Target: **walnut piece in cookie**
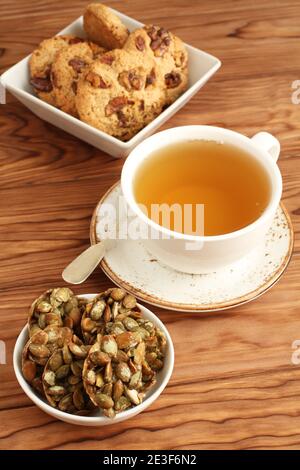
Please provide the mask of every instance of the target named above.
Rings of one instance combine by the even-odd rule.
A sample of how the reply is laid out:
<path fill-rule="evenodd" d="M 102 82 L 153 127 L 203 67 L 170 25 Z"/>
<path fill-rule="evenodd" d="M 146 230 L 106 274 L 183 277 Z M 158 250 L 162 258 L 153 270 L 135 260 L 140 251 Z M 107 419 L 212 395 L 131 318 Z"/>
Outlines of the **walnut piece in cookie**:
<path fill-rule="evenodd" d="M 172 35 L 173 46 L 171 54 L 174 64 L 170 71 L 163 68 L 162 72 L 164 75 L 164 79 L 166 87 L 166 100 L 168 105 L 173 103 L 188 87 L 188 54 L 183 42 L 176 36 Z"/>
<path fill-rule="evenodd" d="M 77 83 L 79 78 L 85 67 L 93 61 L 95 57 L 99 57 L 106 50 L 92 43 L 84 42 L 70 45 L 59 52 L 57 54 L 52 66 L 51 75 L 51 79 L 55 96 L 56 106 L 63 111 L 77 117 L 77 110 L 75 104 L 75 97 L 77 89 Z"/>
<path fill-rule="evenodd" d="M 81 120 L 99 129 L 124 141 L 129 139 L 133 136 L 143 127 L 157 116 L 162 110 L 164 94 L 161 88 L 154 86 L 146 86 L 147 77 L 155 67 L 154 59 L 145 60 L 143 65 L 135 61 L 135 54 L 120 49 L 116 49 L 105 54 L 91 64 L 78 81 L 76 100 L 76 106 Z"/>
<path fill-rule="evenodd" d="M 122 48 L 128 37 L 129 33 L 126 27 L 119 18 L 109 8 L 104 5 L 96 3 L 92 3 L 86 7 L 83 18 L 84 18 L 84 29 L 88 37 L 91 41 L 95 42 L 109 50 L 117 48 Z"/>
<path fill-rule="evenodd" d="M 172 39 L 170 33 L 164 28 L 157 26 L 152 25 L 144 27 L 151 41 L 150 43 L 150 47 L 156 57 L 162 57 L 167 52 L 169 52 L 169 47 L 171 44 Z"/>
<path fill-rule="evenodd" d="M 153 59 L 156 65 L 156 73 L 152 72 L 147 78 L 147 85 L 150 86 L 154 84 L 164 90 L 165 98 L 165 105 L 169 105 L 173 102 L 186 90 L 188 82 L 188 70 L 187 66 L 188 60 L 188 55 L 184 44 L 180 39 L 164 28 L 157 26 L 150 25 L 138 29 L 131 33 L 123 49 L 136 53 L 136 60 L 141 63 L 145 60 L 149 61 L 149 57 Z"/>
<path fill-rule="evenodd" d="M 32 54 L 29 62 L 30 78 L 30 82 L 34 89 L 38 97 L 52 105 L 56 106 L 55 95 L 53 91 L 53 85 L 51 79 L 51 73 L 52 65 L 57 53 L 71 44 L 75 44 L 84 41 L 80 38 L 72 35 L 63 35 L 57 36 L 42 41 L 36 50 L 34 50 Z"/>

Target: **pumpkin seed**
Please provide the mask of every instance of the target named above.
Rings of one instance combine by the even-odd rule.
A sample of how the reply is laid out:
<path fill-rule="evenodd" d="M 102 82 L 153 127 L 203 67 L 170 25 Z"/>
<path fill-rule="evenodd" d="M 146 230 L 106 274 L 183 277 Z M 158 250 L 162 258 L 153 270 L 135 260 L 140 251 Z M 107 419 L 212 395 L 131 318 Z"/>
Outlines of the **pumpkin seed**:
<path fill-rule="evenodd" d="M 141 401 L 138 393 L 137 390 L 133 389 L 128 389 L 126 386 L 125 389 L 125 394 L 130 401 L 135 405 L 138 405 Z"/>
<path fill-rule="evenodd" d="M 73 323 L 73 327 L 75 328 L 79 325 L 80 325 L 82 315 L 80 310 L 78 307 L 74 307 L 68 314 L 68 315 L 65 320 L 66 321 L 68 320 L 72 322 Z"/>
<path fill-rule="evenodd" d="M 118 314 L 119 310 L 119 304 L 118 302 L 114 302 L 111 310 L 112 314 L 112 318 L 115 320 Z"/>
<path fill-rule="evenodd" d="M 122 322 L 114 322 L 108 329 L 109 332 L 114 335 L 118 335 L 126 331 L 124 326 Z"/>
<path fill-rule="evenodd" d="M 63 360 L 62 355 L 60 351 L 55 351 L 49 360 L 49 368 L 53 371 L 55 372 L 58 369 L 63 365 Z"/>
<path fill-rule="evenodd" d="M 110 295 L 114 301 L 120 301 L 125 297 L 126 293 L 123 289 L 119 288 L 115 288 L 111 291 Z"/>
<path fill-rule="evenodd" d="M 81 377 L 75 376 L 76 375 L 72 375 L 68 377 L 68 383 L 71 385 L 76 385 L 80 383 L 81 381 Z"/>
<path fill-rule="evenodd" d="M 82 327 L 84 331 L 90 332 L 94 330 L 94 329 L 97 325 L 95 321 L 88 317 L 87 317 L 82 320 Z"/>
<path fill-rule="evenodd" d="M 124 327 L 125 326 L 128 331 L 136 331 L 139 327 L 139 325 L 133 318 L 127 317 L 123 320 Z"/>
<path fill-rule="evenodd" d="M 55 386 L 50 386 L 47 393 L 51 396 L 51 395 L 56 396 L 60 396 L 65 394 L 65 390 L 63 386 L 53 385 Z"/>
<path fill-rule="evenodd" d="M 80 377 L 82 376 L 82 368 L 79 363 L 80 362 L 72 362 L 70 366 L 71 368 L 71 372 L 72 370 L 73 375 Z"/>
<path fill-rule="evenodd" d="M 112 398 L 105 394 L 100 392 L 97 392 L 95 395 L 95 400 L 99 407 L 102 408 L 108 409 L 113 407 L 114 405 Z"/>
<path fill-rule="evenodd" d="M 122 380 L 121 381 L 120 379 L 115 382 L 113 390 L 113 398 L 115 402 L 119 400 L 122 395 L 124 390 L 124 386 Z"/>
<path fill-rule="evenodd" d="M 105 385 L 104 386 L 101 391 L 105 394 L 111 397 L 112 395 L 113 389 L 113 385 L 112 383 L 108 383 Z"/>
<path fill-rule="evenodd" d="M 33 343 L 29 345 L 29 350 L 32 354 L 38 358 L 45 358 L 50 356 L 50 352 L 46 345 L 36 344 Z"/>
<path fill-rule="evenodd" d="M 52 325 L 63 326 L 63 322 L 60 314 L 58 314 L 54 312 L 47 312 L 49 313 L 45 314 L 45 324 L 48 325 Z"/>
<path fill-rule="evenodd" d="M 38 303 L 36 309 L 37 307 L 38 312 L 45 313 L 49 312 L 52 308 L 51 304 L 45 301 L 42 301 Z"/>
<path fill-rule="evenodd" d="M 91 353 L 90 358 L 94 364 L 101 366 L 103 366 L 110 362 L 110 358 L 108 354 L 102 351 L 100 351 L 99 350 Z"/>
<path fill-rule="evenodd" d="M 129 309 L 133 309 L 136 305 L 136 298 L 133 296 L 129 294 L 126 294 L 122 302 L 124 307 Z"/>
<path fill-rule="evenodd" d="M 153 331 L 154 327 L 153 323 L 149 321 L 145 321 L 143 325 L 143 326 L 150 334 Z"/>
<path fill-rule="evenodd" d="M 146 339 L 150 336 L 150 334 L 145 328 L 141 327 L 138 328 L 138 329 L 133 332 L 133 334 L 136 340 L 138 341 L 142 341 Z"/>
<path fill-rule="evenodd" d="M 71 297 L 64 305 L 64 311 L 67 316 L 75 307 L 79 307 L 80 309 L 79 299 L 76 298 L 78 297 L 72 296 Z M 85 300 L 84 299 L 80 299 L 80 302 L 85 302 Z"/>
<path fill-rule="evenodd" d="M 102 351 L 106 353 L 111 357 L 115 357 L 117 355 L 118 347 L 116 341 L 113 336 L 109 335 L 107 335 L 102 338 L 101 347 Z"/>
<path fill-rule="evenodd" d="M 48 360 L 48 357 L 40 358 L 39 358 L 35 356 L 33 356 L 29 351 L 28 355 L 28 359 L 29 359 L 37 364 L 41 366 L 45 366 Z"/>
<path fill-rule="evenodd" d="M 70 342 L 69 345 L 68 345 L 71 352 L 73 354 L 77 357 L 85 358 L 87 356 L 87 352 L 82 346 L 78 346 L 78 345 L 72 342 Z"/>
<path fill-rule="evenodd" d="M 145 394 L 149 389 L 150 389 L 156 384 L 156 380 L 155 375 L 153 378 L 144 383 L 144 384 L 141 389 Z"/>
<path fill-rule="evenodd" d="M 131 373 L 130 369 L 127 364 L 128 363 L 121 362 L 117 364 L 115 372 L 116 372 L 116 376 L 124 382 L 129 382 L 131 377 Z"/>
<path fill-rule="evenodd" d="M 106 305 L 104 300 L 102 299 L 101 299 L 94 304 L 91 311 L 91 315 L 92 320 L 97 321 L 102 317 L 104 310 Z"/>
<path fill-rule="evenodd" d="M 23 363 L 22 368 L 22 372 L 26 381 L 27 381 L 30 383 L 33 381 L 36 376 L 37 370 L 36 363 L 32 361 L 28 360 L 25 360 Z"/>
<path fill-rule="evenodd" d="M 63 359 L 66 364 L 71 364 L 72 360 L 72 355 L 67 344 L 65 346 L 64 344 L 62 351 Z"/>
<path fill-rule="evenodd" d="M 112 379 L 112 365 L 110 361 L 109 363 L 107 363 L 105 368 L 104 377 L 105 382 L 110 383 Z"/>
<path fill-rule="evenodd" d="M 111 309 L 109 305 L 106 305 L 105 309 L 104 310 L 103 317 L 103 321 L 106 323 L 110 321 L 111 317 Z"/>
<path fill-rule="evenodd" d="M 93 385 L 96 383 L 96 375 L 94 371 L 93 370 L 89 370 L 86 377 L 86 380 L 88 384 Z"/>
<path fill-rule="evenodd" d="M 67 412 L 71 413 L 74 409 L 73 400 L 73 396 L 72 394 L 68 394 L 61 398 L 59 402 L 58 407 L 61 411 Z"/>
<path fill-rule="evenodd" d="M 141 387 L 142 383 L 142 375 L 141 371 L 136 371 L 132 376 L 129 383 L 129 388 L 133 389 L 137 389 Z"/>
<path fill-rule="evenodd" d="M 119 312 L 120 316 L 123 315 L 124 315 L 124 317 L 125 319 L 125 316 L 130 315 L 132 313 L 130 308 L 126 308 L 122 305 L 120 305 L 119 308 Z"/>
<path fill-rule="evenodd" d="M 38 318 L 38 324 L 39 328 L 43 330 L 44 329 L 45 329 L 47 325 L 46 320 L 46 315 L 44 314 L 40 314 Z"/>
<path fill-rule="evenodd" d="M 96 385 L 99 389 L 100 388 L 104 385 L 104 379 L 102 373 L 99 372 L 96 376 Z"/>
<path fill-rule="evenodd" d="M 143 361 L 142 364 L 142 370 L 143 376 L 151 376 L 151 377 L 153 376 L 153 372 L 151 368 L 147 362 L 145 361 Z"/>
<path fill-rule="evenodd" d="M 127 397 L 123 396 L 122 396 L 116 401 L 115 406 L 115 410 L 119 412 L 124 411 L 130 407 L 131 406 L 131 402 Z"/>
<path fill-rule="evenodd" d="M 146 347 L 144 342 L 140 342 L 142 343 L 139 343 L 134 351 L 134 362 L 139 365 L 142 364 L 143 361 L 145 357 L 145 351 Z"/>
<path fill-rule="evenodd" d="M 68 302 L 68 301 L 71 297 L 73 293 L 72 292 L 69 288 L 56 288 L 58 289 L 53 289 L 53 290 L 50 296 L 50 301 L 52 305 L 60 305 L 64 302 Z"/>
<path fill-rule="evenodd" d="M 83 394 L 81 389 L 79 388 L 78 388 L 74 391 L 73 396 L 73 402 L 77 410 L 81 410 L 85 408 L 85 402 Z"/>
<path fill-rule="evenodd" d="M 46 372 L 45 373 L 43 379 L 48 385 L 53 386 L 55 385 L 56 377 L 55 373 L 52 371 L 48 371 Z"/>
<path fill-rule="evenodd" d="M 118 350 L 116 357 L 114 360 L 116 362 L 126 362 L 130 359 L 129 358 L 125 351 L 121 350 Z"/>
<path fill-rule="evenodd" d="M 152 369 L 155 371 L 162 369 L 163 365 L 163 361 L 157 358 L 152 364 Z"/>
<path fill-rule="evenodd" d="M 36 391 L 41 395 L 45 394 L 44 393 L 42 381 L 41 377 L 38 377 L 38 376 L 34 378 L 31 384 Z"/>
<path fill-rule="evenodd" d="M 57 379 L 62 379 L 68 376 L 70 370 L 70 366 L 68 364 L 64 364 L 66 365 L 62 365 L 56 372 L 56 375 Z"/>
<path fill-rule="evenodd" d="M 65 317 L 63 321 L 63 326 L 68 328 L 72 330 L 75 328 L 74 322 L 73 322 L 72 318 L 68 317 Z"/>
<path fill-rule="evenodd" d="M 34 324 L 29 326 L 29 333 L 30 337 L 33 337 L 36 333 L 41 331 L 41 330 L 37 323 Z"/>
<path fill-rule="evenodd" d="M 39 330 L 37 334 L 32 337 L 31 343 L 36 344 L 41 344 L 45 345 L 47 344 L 49 339 L 49 334 L 48 336 L 47 332 Z"/>
<path fill-rule="evenodd" d="M 133 333 L 128 331 L 124 332 L 124 333 L 117 335 L 116 339 L 117 345 L 119 349 L 127 349 L 135 346 L 138 342 Z"/>

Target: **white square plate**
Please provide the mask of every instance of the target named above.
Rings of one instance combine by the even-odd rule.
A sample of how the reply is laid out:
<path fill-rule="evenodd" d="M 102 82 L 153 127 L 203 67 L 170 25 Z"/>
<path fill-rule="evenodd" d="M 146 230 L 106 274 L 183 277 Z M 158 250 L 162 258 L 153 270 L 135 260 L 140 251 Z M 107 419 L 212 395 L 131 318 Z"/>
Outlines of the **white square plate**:
<path fill-rule="evenodd" d="M 36 97 L 32 88 L 29 82 L 29 77 L 28 64 L 30 56 L 28 56 L 6 71 L 1 77 L 1 83 L 7 89 L 19 100 L 35 114 L 44 120 L 54 125 L 100 149 L 115 157 L 126 157 L 136 145 L 150 135 L 192 98 L 192 97 L 208 80 L 218 69 L 221 64 L 220 60 L 213 56 L 191 46 L 186 45 L 188 51 L 189 61 L 189 85 L 187 91 L 180 96 L 177 100 L 127 142 L 123 142 L 109 135 L 50 105 Z M 82 16 L 58 33 L 59 34 L 72 34 L 84 37 Z M 130 31 L 131 31 L 144 25 L 133 19 L 114 10 L 111 10 L 120 18 Z"/>

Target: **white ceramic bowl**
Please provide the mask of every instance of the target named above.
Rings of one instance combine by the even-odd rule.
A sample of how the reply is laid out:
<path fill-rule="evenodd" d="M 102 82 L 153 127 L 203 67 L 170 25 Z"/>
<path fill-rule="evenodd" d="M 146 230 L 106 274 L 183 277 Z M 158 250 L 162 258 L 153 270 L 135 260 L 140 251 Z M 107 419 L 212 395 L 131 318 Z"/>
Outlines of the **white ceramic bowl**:
<path fill-rule="evenodd" d="M 18 381 L 21 387 L 28 397 L 42 410 L 53 417 L 71 424 L 87 426 L 100 426 L 109 425 L 124 421 L 140 413 L 148 407 L 157 399 L 164 389 L 169 381 L 173 371 L 174 363 L 174 349 L 172 340 L 168 331 L 164 324 L 148 309 L 142 305 L 138 304 L 144 317 L 151 321 L 164 332 L 167 340 L 167 346 L 165 360 L 163 369 L 157 373 L 157 383 L 148 392 L 144 400 L 141 404 L 122 412 L 118 413 L 114 419 L 111 419 L 100 415 L 99 410 L 95 414 L 90 416 L 78 416 L 66 413 L 52 407 L 36 393 L 32 387 L 27 383 L 23 376 L 21 368 L 22 352 L 24 346 L 29 338 L 27 325 L 23 328 L 16 342 L 13 355 L 13 364 L 15 373 Z M 91 299 L 97 294 L 87 294 L 78 296 Z"/>
<path fill-rule="evenodd" d="M 27 107 L 35 114 L 41 118 L 98 148 L 110 154 L 115 157 L 126 157 L 137 144 L 141 142 L 144 138 L 150 135 L 185 104 L 189 101 L 192 97 L 208 80 L 218 69 L 221 64 L 220 60 L 213 56 L 191 46 L 186 45 L 189 57 L 189 85 L 187 91 L 181 95 L 178 99 L 155 119 L 127 142 L 123 142 L 87 124 L 44 102 L 35 96 L 34 92 L 29 82 L 28 64 L 30 56 L 28 56 L 6 71 L 1 77 L 1 83 L 7 89 Z M 57 34 L 73 34 L 83 37 L 85 37 L 82 24 L 82 17 L 80 17 Z M 131 32 L 143 24 L 125 15 L 113 10 L 116 15 L 120 17 L 123 22 Z"/>

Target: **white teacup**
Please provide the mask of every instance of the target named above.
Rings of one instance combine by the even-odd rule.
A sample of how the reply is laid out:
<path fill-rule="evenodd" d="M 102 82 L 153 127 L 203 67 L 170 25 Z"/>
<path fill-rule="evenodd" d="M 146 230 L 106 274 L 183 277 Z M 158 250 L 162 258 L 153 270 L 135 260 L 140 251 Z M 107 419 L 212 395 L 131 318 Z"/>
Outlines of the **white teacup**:
<path fill-rule="evenodd" d="M 196 126 L 185 126 L 169 129 L 158 133 L 146 139 L 131 152 L 124 164 L 121 179 L 122 191 L 126 201 L 132 211 L 156 234 L 155 238 L 144 240 L 147 249 L 164 264 L 180 271 L 195 274 L 208 273 L 235 262 L 247 255 L 262 243 L 274 217 L 280 201 L 282 192 L 282 176 L 276 163 L 280 152 L 280 145 L 277 139 L 270 134 L 262 131 L 251 138 L 230 130 L 211 126 L 194 125 Z M 165 146 L 179 142 L 203 139 L 231 144 L 242 149 L 260 162 L 266 170 L 270 180 L 271 194 L 268 205 L 263 213 L 254 222 L 239 230 L 222 235 L 212 236 L 200 236 L 188 235 L 172 231 L 159 225 L 146 216 L 137 203 L 134 196 L 133 185 L 137 169 L 144 160 L 157 150 Z M 164 234 L 169 239 L 161 239 Z"/>

